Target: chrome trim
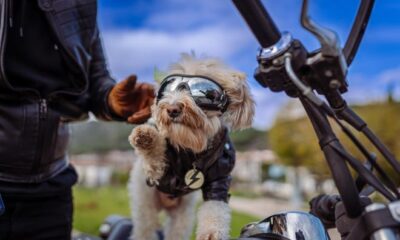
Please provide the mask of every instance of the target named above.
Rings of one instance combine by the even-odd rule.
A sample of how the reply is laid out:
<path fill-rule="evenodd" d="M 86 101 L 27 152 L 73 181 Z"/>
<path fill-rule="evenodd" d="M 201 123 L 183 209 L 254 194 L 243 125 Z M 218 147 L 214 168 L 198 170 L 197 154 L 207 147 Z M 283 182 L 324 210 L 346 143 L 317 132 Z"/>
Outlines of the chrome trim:
<path fill-rule="evenodd" d="M 393 202 L 389 204 L 388 203 L 388 207 L 392 216 L 396 221 L 400 222 L 400 201 L 395 201 L 397 202 Z"/>
<path fill-rule="evenodd" d="M 381 203 L 373 203 L 365 207 L 365 211 L 368 212 L 370 212 L 385 208 L 385 205 Z"/>
<path fill-rule="evenodd" d="M 282 32 L 281 37 L 279 41 L 273 45 L 267 48 L 262 48 L 259 50 L 258 59 L 262 59 L 267 60 L 271 59 L 285 52 L 290 46 L 293 40 L 292 35 L 288 32 Z"/>
<path fill-rule="evenodd" d="M 272 236 L 278 236 L 284 239 L 320 240 L 328 240 L 330 239 L 321 221 L 316 217 L 310 214 L 305 212 L 295 211 L 290 211 L 273 215 L 259 222 L 253 223 L 248 224 L 242 229 L 240 237 L 249 237 L 256 236 L 262 234 L 269 234 Z"/>
<path fill-rule="evenodd" d="M 384 228 L 376 231 L 371 234 L 370 239 L 373 240 L 396 240 L 398 239 L 396 235 L 397 235 L 394 229 L 388 228 Z M 365 209 L 366 212 L 371 212 L 386 208 L 385 204 L 379 203 L 375 203 L 368 205 Z M 398 210 L 399 212 L 400 205 L 400 201 L 393 203 L 388 206 L 391 213 L 393 217 L 397 220 L 398 220 L 395 216 L 394 211 L 396 214 Z M 392 210 L 393 207 L 394 213 Z"/>

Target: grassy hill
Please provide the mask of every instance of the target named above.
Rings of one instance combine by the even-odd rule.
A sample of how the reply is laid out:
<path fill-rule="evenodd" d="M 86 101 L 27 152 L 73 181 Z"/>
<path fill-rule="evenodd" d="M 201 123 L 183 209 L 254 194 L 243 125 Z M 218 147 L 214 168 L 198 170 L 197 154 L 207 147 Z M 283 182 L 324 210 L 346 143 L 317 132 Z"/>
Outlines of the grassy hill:
<path fill-rule="evenodd" d="M 132 149 L 127 140 L 134 126 L 125 123 L 117 122 L 98 122 L 93 121 L 89 122 L 84 122 L 71 124 L 71 133 L 70 153 L 75 154 L 94 152 L 99 153 L 115 150 L 127 150 Z M 264 149 L 268 147 L 267 134 L 265 131 L 256 130 L 251 128 L 238 132 L 232 133 L 231 136 L 236 148 L 239 150 L 260 149 Z"/>
<path fill-rule="evenodd" d="M 125 123 L 115 122 L 98 122 L 92 121 L 90 122 L 84 122 L 71 124 L 71 137 L 69 149 L 71 154 L 90 153 L 94 152 L 98 153 L 107 152 L 113 150 L 125 150 L 132 149 L 128 141 L 128 137 L 134 126 Z"/>
<path fill-rule="evenodd" d="M 306 166 L 315 173 L 322 176 L 329 176 L 329 170 L 319 146 L 318 141 L 312 128 L 309 120 L 305 116 L 294 119 L 288 119 L 278 118 L 269 132 L 269 139 L 271 143 L 271 148 L 276 152 L 284 164 L 295 166 Z M 372 130 L 395 155 L 400 159 L 400 121 L 398 120 L 400 116 L 400 102 L 387 101 L 389 102 L 378 102 L 360 106 L 352 106 L 355 112 L 359 114 L 367 123 Z M 332 124 L 339 138 L 345 147 L 359 159 L 363 160 L 364 158 L 356 148 L 345 136 L 335 124 Z M 360 139 L 370 152 L 379 152 L 368 142 L 364 136 L 355 131 L 353 131 Z M 378 154 L 378 160 L 391 175 L 396 182 L 400 183 L 400 177 L 389 170 L 388 165 L 384 163 L 383 158 Z M 280 114 L 284 116 L 288 114 Z"/>

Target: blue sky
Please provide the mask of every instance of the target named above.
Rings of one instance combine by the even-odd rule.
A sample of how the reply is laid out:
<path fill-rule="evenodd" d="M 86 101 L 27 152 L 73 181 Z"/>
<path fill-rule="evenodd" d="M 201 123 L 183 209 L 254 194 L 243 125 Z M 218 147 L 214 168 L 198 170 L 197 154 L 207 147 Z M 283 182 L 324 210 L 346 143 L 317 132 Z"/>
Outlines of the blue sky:
<path fill-rule="evenodd" d="M 230 0 L 99 0 L 99 23 L 102 33 L 110 70 L 118 81 L 129 74 L 136 73 L 141 81 L 153 82 L 152 76 L 154 67 L 164 69 L 179 58 L 180 53 L 194 51 L 199 55 L 218 57 L 233 67 L 246 72 L 257 104 L 254 126 L 258 128 L 268 128 L 272 124 L 276 114 L 289 98 L 282 93 L 274 93 L 260 87 L 253 77 L 253 73 L 256 66 L 255 56 L 259 45 Z M 396 97 L 400 97 L 400 8 L 400 2 L 395 0 L 376 1 L 365 36 L 357 55 L 349 71 L 348 79 L 350 86 L 345 96 L 350 103 L 363 103 L 383 99 L 389 84 L 396 84 L 395 92 Z M 344 43 L 351 26 L 359 1 L 351 0 L 310 0 L 310 14 L 317 22 L 338 32 L 342 43 Z M 318 42 L 307 32 L 300 28 L 299 20 L 301 0 L 265 0 L 264 4 L 280 29 L 289 31 L 304 43 L 309 51 L 319 47 Z"/>

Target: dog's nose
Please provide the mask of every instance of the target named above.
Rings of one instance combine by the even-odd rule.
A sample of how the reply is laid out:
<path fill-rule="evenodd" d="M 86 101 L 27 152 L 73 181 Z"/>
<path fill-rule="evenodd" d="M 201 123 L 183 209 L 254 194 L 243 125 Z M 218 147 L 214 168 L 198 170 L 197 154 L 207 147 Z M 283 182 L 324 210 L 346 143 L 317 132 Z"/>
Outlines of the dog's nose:
<path fill-rule="evenodd" d="M 182 110 L 182 105 L 178 104 L 173 104 L 175 105 L 172 105 L 167 108 L 167 112 L 168 114 L 171 118 L 175 118 L 179 116 L 181 114 Z"/>

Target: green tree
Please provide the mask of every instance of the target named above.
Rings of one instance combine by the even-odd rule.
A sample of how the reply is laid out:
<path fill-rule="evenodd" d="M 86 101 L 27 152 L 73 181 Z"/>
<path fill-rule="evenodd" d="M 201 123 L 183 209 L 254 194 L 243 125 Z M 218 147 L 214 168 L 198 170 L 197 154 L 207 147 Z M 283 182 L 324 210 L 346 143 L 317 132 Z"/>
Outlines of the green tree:
<path fill-rule="evenodd" d="M 321 178 L 328 178 L 330 172 L 319 146 L 317 138 L 307 117 L 304 115 L 292 113 L 303 107 L 291 101 L 279 114 L 273 126 L 269 132 L 269 140 L 272 148 L 278 155 L 284 164 L 292 166 L 305 166 Z M 388 102 L 372 103 L 361 106 L 353 106 L 352 108 L 367 122 L 369 126 L 383 142 L 394 154 L 395 156 L 400 157 L 400 121 L 398 121 L 400 114 L 400 103 L 393 101 Z M 332 124 L 335 131 L 339 139 L 347 150 L 360 160 L 364 160 L 363 156 L 356 148 L 352 142 L 345 137 L 344 133 L 340 132 L 338 127 Z M 389 165 L 385 162 L 380 154 L 377 154 L 379 164 L 380 162 L 386 171 L 397 184 L 400 184 L 400 176 L 393 171 Z M 360 133 L 353 131 L 359 138 L 364 145 L 372 152 L 379 153 Z"/>
<path fill-rule="evenodd" d="M 387 101 L 389 102 L 373 103 L 362 106 L 354 106 L 353 108 L 367 123 L 369 127 L 398 159 L 400 158 L 400 121 L 398 120 L 400 116 L 400 103 L 393 101 Z M 364 145 L 372 152 L 376 153 L 378 161 L 395 182 L 400 186 L 400 176 L 394 172 L 387 162 L 383 158 L 383 157 L 365 137 L 358 133 L 357 136 L 359 136 Z M 342 142 L 359 159 L 364 159 L 360 152 L 356 150 L 355 146 L 347 139 Z"/>
<path fill-rule="evenodd" d="M 264 131 L 258 130 L 253 128 L 250 128 L 239 131 L 235 131 L 229 134 L 237 151 L 245 151 L 257 149 L 264 149 L 269 148 L 268 139 L 268 133 Z"/>
<path fill-rule="evenodd" d="M 297 102 L 291 101 L 282 109 L 269 132 L 269 139 L 272 149 L 276 152 L 283 164 L 296 167 L 305 166 L 313 172 L 322 176 L 328 176 L 329 171 L 324 161 L 324 159 L 319 147 L 317 138 L 314 133 L 311 124 L 305 116 L 305 114 L 301 107 Z"/>

